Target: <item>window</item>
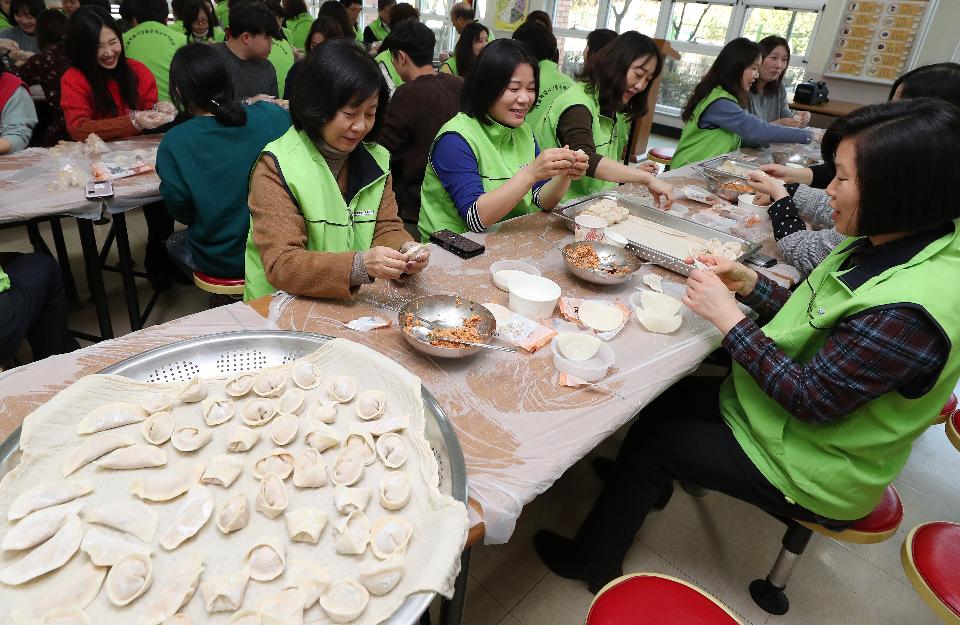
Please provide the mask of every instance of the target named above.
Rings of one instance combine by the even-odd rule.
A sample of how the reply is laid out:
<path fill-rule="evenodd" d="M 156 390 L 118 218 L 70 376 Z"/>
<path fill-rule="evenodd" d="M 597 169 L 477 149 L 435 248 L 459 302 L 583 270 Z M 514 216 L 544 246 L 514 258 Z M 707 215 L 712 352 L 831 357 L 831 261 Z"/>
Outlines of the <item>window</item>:
<path fill-rule="evenodd" d="M 597 28 L 599 12 L 599 3 L 595 0 L 557 0 L 553 16 L 554 30 L 564 30 L 571 29 L 585 31 L 584 35 Z"/>
<path fill-rule="evenodd" d="M 784 9 L 751 7 L 747 9 L 742 35 L 755 41 L 759 41 L 765 37 L 772 35 L 784 37 L 790 43 L 791 55 L 802 56 L 806 55 L 816 23 L 818 14 L 814 11 L 800 11 Z"/>
<path fill-rule="evenodd" d="M 723 46 L 727 39 L 728 26 L 734 7 L 698 2 L 675 2 L 672 6 L 669 22 L 667 26 L 667 40 L 712 45 Z"/>
<path fill-rule="evenodd" d="M 634 30 L 652 37 L 656 33 L 660 10 L 660 0 L 611 0 L 607 16 L 606 28 L 619 32 Z"/>
<path fill-rule="evenodd" d="M 572 77 L 576 75 L 582 67 L 583 63 L 583 53 L 586 46 L 586 39 L 581 37 L 558 37 L 558 47 L 560 54 L 559 65 L 562 72 Z"/>

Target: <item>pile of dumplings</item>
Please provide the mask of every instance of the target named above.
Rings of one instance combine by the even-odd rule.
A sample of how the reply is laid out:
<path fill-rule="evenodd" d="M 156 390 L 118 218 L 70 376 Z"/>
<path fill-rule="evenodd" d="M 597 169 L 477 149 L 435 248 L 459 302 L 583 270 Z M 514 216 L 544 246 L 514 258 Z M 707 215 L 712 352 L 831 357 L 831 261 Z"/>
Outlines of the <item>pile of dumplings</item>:
<path fill-rule="evenodd" d="M 324 376 L 317 365 L 303 360 L 286 369 L 242 374 L 224 382 L 195 378 L 180 388 L 150 393 L 136 402 L 107 402 L 90 411 L 77 423 L 75 444 L 67 442 L 59 469 L 64 479 L 43 483 L 18 494 L 6 512 L 8 522 L 1 544 L 0 583 L 16 588 L 58 569 L 76 556 L 107 572 L 86 604 L 55 608 L 28 622 L 80 625 L 93 622 L 83 609 L 102 596 L 126 615 L 123 622 L 133 625 L 189 624 L 186 606 L 199 600 L 208 614 L 230 613 L 228 624 L 303 623 L 304 613 L 317 603 L 329 619 L 340 624 L 356 620 L 372 598 L 389 594 L 404 577 L 407 549 L 416 532 L 413 523 L 402 513 L 414 490 L 409 476 L 420 476 L 403 433 L 411 418 L 391 411 L 386 393 L 379 389 L 359 390 L 356 379 L 346 375 Z M 243 600 L 248 586 L 278 581 L 275 592 L 251 606 Z M 177 563 L 173 573 L 164 576 L 161 592 L 148 593 L 160 580 L 154 580 L 155 563 L 165 558 Z M 227 572 L 211 573 L 215 563 L 212 556 L 233 558 Z M 286 561 L 299 542 L 310 545 L 307 557 Z M 220 540 L 229 540 L 229 549 L 206 547 Z M 349 566 L 337 567 L 342 558 L 352 559 Z M 186 547 L 188 557 L 173 557 Z"/>
<path fill-rule="evenodd" d="M 608 225 L 613 225 L 624 221 L 630 214 L 627 208 L 608 198 L 603 198 L 594 203 L 579 214 L 586 215 L 592 215 L 606 220 Z"/>

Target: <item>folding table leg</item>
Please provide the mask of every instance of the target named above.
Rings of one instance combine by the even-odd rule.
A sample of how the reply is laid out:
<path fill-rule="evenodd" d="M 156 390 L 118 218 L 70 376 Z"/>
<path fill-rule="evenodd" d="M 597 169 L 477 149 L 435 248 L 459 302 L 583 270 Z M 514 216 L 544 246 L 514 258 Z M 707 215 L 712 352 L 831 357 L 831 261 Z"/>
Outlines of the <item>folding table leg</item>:
<path fill-rule="evenodd" d="M 142 329 L 142 324 L 139 300 L 136 286 L 132 259 L 130 251 L 128 233 L 124 213 L 120 212 L 113 215 L 113 230 L 115 234 L 119 260 L 118 267 L 121 274 L 131 328 L 131 332 Z"/>
<path fill-rule="evenodd" d="M 461 567 L 460 572 L 455 582 L 454 591 L 452 598 L 448 600 L 444 599 L 441 603 L 440 614 L 440 625 L 458 625 L 462 622 L 465 599 L 469 565 L 470 553 L 472 548 L 469 547 L 463 551 L 461 558 Z"/>
<path fill-rule="evenodd" d="M 67 296 L 70 299 L 76 299 L 77 295 L 76 284 L 73 276 L 62 228 L 60 217 L 52 217 L 50 220 L 50 225 L 56 251 Z"/>
<path fill-rule="evenodd" d="M 105 292 L 99 260 L 99 253 L 92 221 L 88 219 L 76 218 L 84 260 L 87 282 L 96 309 L 101 339 L 105 340 L 114 338 L 110 317 L 109 308 Z"/>

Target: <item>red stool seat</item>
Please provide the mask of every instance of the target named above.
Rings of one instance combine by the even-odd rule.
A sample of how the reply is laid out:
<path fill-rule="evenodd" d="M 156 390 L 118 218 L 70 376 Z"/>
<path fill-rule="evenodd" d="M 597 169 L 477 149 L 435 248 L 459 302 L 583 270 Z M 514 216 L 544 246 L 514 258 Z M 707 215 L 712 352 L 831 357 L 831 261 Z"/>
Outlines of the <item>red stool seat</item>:
<path fill-rule="evenodd" d="M 226 278 L 216 277 L 197 271 L 194 272 L 194 277 L 206 283 L 218 286 L 244 286 L 244 278 Z"/>
<path fill-rule="evenodd" d="M 653 148 L 648 151 L 648 157 L 669 161 L 672 160 L 675 153 L 675 148 Z"/>
<path fill-rule="evenodd" d="M 892 485 L 888 485 L 884 492 L 881 500 L 872 512 L 866 517 L 860 520 L 850 527 L 841 531 L 834 531 L 817 524 L 801 522 L 804 526 L 817 532 L 844 542 L 867 544 L 882 542 L 894 534 L 902 521 L 903 517 L 903 507 L 899 494 Z"/>
<path fill-rule="evenodd" d="M 641 573 L 622 577 L 612 581 L 597 594 L 589 610 L 585 625 L 742 625 L 741 621 L 719 601 L 707 593 L 686 582 L 669 576 L 650 573 Z"/>
<path fill-rule="evenodd" d="M 245 282 L 243 278 L 224 278 L 212 276 L 198 271 L 193 271 L 193 279 L 195 286 L 204 291 L 216 295 L 228 295 L 233 296 L 242 295 L 245 287 Z"/>
<path fill-rule="evenodd" d="M 918 593 L 945 623 L 960 624 L 960 541 L 960 524 L 947 522 L 932 522 L 920 525 L 911 531 L 904 542 L 901 552 L 901 560 L 908 578 Z"/>
<path fill-rule="evenodd" d="M 946 422 L 946 431 L 948 438 L 955 447 L 960 451 L 960 411 L 955 411 Z"/>
<path fill-rule="evenodd" d="M 957 412 L 958 404 L 958 398 L 954 392 L 942 409 L 937 422 L 942 423 L 948 421 L 953 414 Z"/>

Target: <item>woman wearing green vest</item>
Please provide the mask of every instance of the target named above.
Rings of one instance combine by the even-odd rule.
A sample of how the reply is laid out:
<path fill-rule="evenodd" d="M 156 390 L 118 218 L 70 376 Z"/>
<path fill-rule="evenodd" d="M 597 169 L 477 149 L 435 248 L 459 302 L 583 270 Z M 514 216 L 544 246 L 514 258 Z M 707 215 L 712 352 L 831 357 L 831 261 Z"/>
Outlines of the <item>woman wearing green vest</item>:
<path fill-rule="evenodd" d="M 405 82 L 394 64 L 393 54 L 390 48 L 390 38 L 388 34 L 383 41 L 378 54 L 374 57 L 387 84 L 391 97 L 394 91 Z M 409 20 L 419 20 L 419 11 L 409 3 L 400 3 L 391 7 L 389 11 L 390 24 L 394 27 L 404 21 Z"/>
<path fill-rule="evenodd" d="M 374 43 L 385 40 L 390 30 L 389 22 L 390 18 L 389 14 L 392 8 L 397 5 L 397 0 L 378 0 L 377 4 L 378 18 L 365 27 L 363 34 L 363 43 L 369 47 Z"/>
<path fill-rule="evenodd" d="M 558 58 L 557 38 L 538 21 L 527 21 L 514 31 L 512 38 L 525 44 L 537 59 L 540 71 L 539 78 L 540 82 L 537 101 L 527 116 L 526 123 L 533 129 L 539 128 L 541 120 L 554 101 L 574 84 L 573 79 L 561 72 L 557 63 L 554 59 Z"/>
<path fill-rule="evenodd" d="M 575 84 L 556 98 L 543 116 L 537 130 L 537 137 L 543 147 L 566 145 L 586 153 L 589 165 L 586 176 L 570 185 L 565 200 L 600 192 L 619 183 L 637 183 L 645 185 L 659 204 L 665 208 L 669 206 L 671 185 L 656 178 L 652 170 L 623 165 L 624 153 L 628 145 L 631 120 L 646 115 L 649 90 L 662 69 L 662 56 L 652 39 L 634 31 L 629 31 L 589 57 Z"/>
<path fill-rule="evenodd" d="M 224 41 L 225 35 L 217 20 L 215 12 L 208 0 L 187 0 L 181 7 L 180 14 L 182 21 L 182 27 L 186 33 L 189 41 L 197 43 L 211 43 Z"/>
<path fill-rule="evenodd" d="M 294 126 L 284 135 L 266 145 L 250 176 L 249 204 L 251 219 L 245 254 L 245 301 L 281 290 L 294 295 L 343 299 L 351 297 L 361 286 L 377 278 L 390 279 L 422 270 L 430 259 L 426 250 L 412 257 L 408 252 L 415 244 L 399 219 L 390 177 L 388 152 L 376 143 L 363 140 L 369 135 L 376 135 L 388 102 L 386 87 L 372 58 L 350 38 L 326 42 L 307 56 L 290 99 L 290 111 Z"/>
<path fill-rule="evenodd" d="M 291 45 L 299 49 L 304 49 L 308 32 L 313 22 L 313 18 L 309 12 L 306 4 L 304 0 L 283 0 L 282 4 L 284 17 L 284 21 L 282 26 L 290 32 L 289 41 Z"/>
<path fill-rule="evenodd" d="M 474 22 L 465 26 L 455 47 L 453 55 L 442 64 L 438 71 L 466 78 L 479 53 L 489 41 L 489 31 L 487 27 L 477 22 Z"/>
<path fill-rule="evenodd" d="M 538 86 L 538 68 L 536 59 L 521 42 L 503 39 L 495 41 L 484 48 L 464 84 L 461 96 L 461 112 L 440 128 L 430 152 L 421 193 L 421 208 L 418 226 L 422 241 L 428 241 L 432 233 L 445 229 L 460 233 L 467 231 L 482 232 L 495 223 L 541 210 L 550 210 L 558 204 L 572 181 L 580 178 L 586 170 L 586 157 L 565 147 L 548 149 L 540 152 L 530 128 L 523 121 L 536 99 Z"/>
<path fill-rule="evenodd" d="M 709 268 L 692 272 L 683 303 L 719 328 L 734 362 L 732 373 L 721 385 L 706 378 L 686 378 L 647 407 L 626 437 L 616 461 L 595 464 L 607 483 L 573 541 L 543 530 L 534 539 L 539 555 L 555 574 L 586 581 L 593 592 L 620 574 L 622 562 L 647 514 L 659 503 L 665 505 L 674 479 L 692 482 L 758 506 L 773 515 L 842 528 L 869 514 L 906 463 L 914 441 L 935 421 L 960 376 L 960 292 L 951 287 L 960 271 L 960 205 L 955 200 L 954 185 L 960 174 L 960 109 L 939 100 L 924 99 L 868 106 L 834 122 L 823 141 L 824 154 L 838 172 L 828 188 L 837 228 L 849 237 L 792 293 L 742 264 L 709 255 L 698 258 Z M 763 326 L 744 316 L 734 296 L 758 312 Z"/>
<path fill-rule="evenodd" d="M 676 169 L 685 165 L 709 159 L 736 150 L 743 144 L 755 146 L 777 143 L 809 143 L 814 137 L 813 131 L 765 122 L 748 112 L 750 108 L 749 90 L 758 77 L 761 64 L 761 49 L 758 44 L 745 38 L 739 38 L 730 42 L 723 48 L 711 67 L 695 88 L 681 113 L 681 118 L 685 123 L 678 145 L 671 163 L 671 168 Z"/>

